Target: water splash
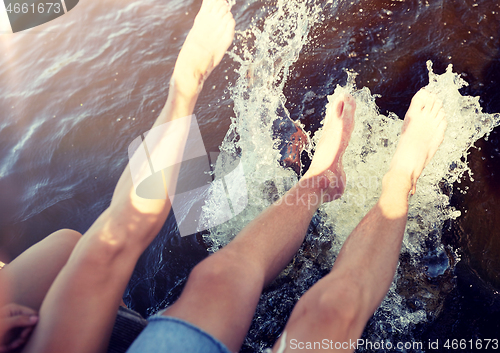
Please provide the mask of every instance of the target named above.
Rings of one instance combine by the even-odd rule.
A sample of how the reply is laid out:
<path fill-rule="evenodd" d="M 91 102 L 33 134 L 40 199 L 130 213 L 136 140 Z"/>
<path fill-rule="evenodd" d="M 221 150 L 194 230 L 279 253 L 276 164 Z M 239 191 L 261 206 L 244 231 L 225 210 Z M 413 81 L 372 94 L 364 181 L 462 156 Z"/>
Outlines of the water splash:
<path fill-rule="evenodd" d="M 240 156 L 249 190 L 249 206 L 245 213 L 213 231 L 217 233 L 210 237 L 211 250 L 215 251 L 230 241 L 239 230 L 272 202 L 277 195 L 281 195 L 297 181 L 295 172 L 283 169 L 279 164 L 280 156 L 272 136 L 273 122 L 279 117 L 277 112 L 286 100 L 283 89 L 293 63 L 297 61 L 300 52 L 306 42 L 310 27 L 319 19 L 320 6 L 310 1 L 291 1 L 279 0 L 274 13 L 267 18 L 262 29 L 254 27 L 240 34 L 240 45 L 231 55 L 240 65 L 238 70 L 239 78 L 233 88 L 234 110 L 236 115 L 221 147 L 221 156 L 217 162 L 215 173 L 225 173 L 229 160 L 236 155 Z M 204 211 L 204 217 L 217 217 L 217 202 L 209 203 Z M 241 53 L 235 52 L 241 49 Z"/>
<path fill-rule="evenodd" d="M 452 272 L 454 264 L 458 259 L 453 249 L 447 248 L 440 242 L 444 223 L 461 215 L 449 203 L 452 189 L 469 170 L 466 162 L 468 151 L 478 139 L 482 138 L 500 123 L 500 114 L 483 114 L 477 97 L 462 96 L 458 90 L 467 84 L 449 67 L 443 75 L 433 73 L 432 64 L 428 61 L 429 79 L 428 90 L 437 94 L 442 101 L 447 115 L 448 127 L 443 144 L 419 180 L 416 193 L 411 199 L 407 225 L 402 248 L 400 265 L 388 294 L 365 330 L 364 336 L 373 341 L 410 341 L 414 338 L 412 330 L 417 324 L 432 320 L 441 310 L 443 296 L 453 288 Z M 287 1 L 279 0 L 275 12 L 266 18 L 262 29 L 253 27 L 241 34 L 241 44 L 233 53 L 233 57 L 240 65 L 239 78 L 232 90 L 236 115 L 221 147 L 223 157 L 218 160 L 215 173 L 225 173 L 227 161 L 239 155 L 244 166 L 249 193 L 249 207 L 241 215 L 213 230 L 204 238 L 214 252 L 229 242 L 243 227 L 296 182 L 296 173 L 279 165 L 280 155 L 272 136 L 272 123 L 279 118 L 277 112 L 285 100 L 283 89 L 291 67 L 307 40 L 308 32 L 321 15 L 322 7 L 310 1 Z M 329 271 L 344 241 L 362 218 L 377 201 L 381 188 L 381 181 L 395 150 L 403 121 L 392 113 L 387 116 L 380 114 L 376 102 L 376 97 L 366 88 L 357 89 L 355 83 L 356 73 L 348 72 L 347 84 L 343 87 L 338 86 L 328 102 L 333 101 L 338 94 L 346 91 L 352 94 L 357 102 L 356 123 L 349 146 L 344 157 L 344 165 L 348 181 L 344 196 L 339 200 L 323 206 L 314 218 L 306 236 L 306 240 L 292 263 L 263 294 L 251 329 L 244 346 L 260 352 L 270 342 L 262 342 L 262 336 L 272 341 L 281 331 L 295 302 L 308 288 Z M 217 200 L 208 201 L 204 211 L 204 217 L 217 217 Z M 311 152 L 321 133 L 316 133 L 307 151 Z"/>
<path fill-rule="evenodd" d="M 467 84 L 449 66 L 444 74 L 438 75 L 432 72 L 432 64 L 429 60 L 427 64 L 429 72 L 429 84 L 426 89 L 437 94 L 442 101 L 447 115 L 448 126 L 443 143 L 419 180 L 416 194 L 411 198 L 407 226 L 403 242 L 400 265 L 393 284 L 365 334 L 371 339 L 395 341 L 412 338 L 411 329 L 418 323 L 430 320 L 441 311 L 442 297 L 452 289 L 450 274 L 453 264 L 459 260 L 453 249 L 445 248 L 441 241 L 445 221 L 457 218 L 461 213 L 449 204 L 453 185 L 458 184 L 465 173 L 470 173 L 467 163 L 468 151 L 477 140 L 485 136 L 500 124 L 500 114 L 484 114 L 479 104 L 479 97 L 462 96 L 459 90 Z M 357 90 L 354 83 L 355 74 L 349 73 L 348 84 L 344 87 L 337 87 L 334 94 L 328 98 L 331 103 L 341 91 L 349 91 L 357 101 L 356 124 L 351 141 L 344 158 L 344 162 L 348 183 L 344 196 L 339 201 L 323 206 L 323 223 L 332 231 L 332 261 L 336 256 L 345 239 L 377 200 L 381 189 L 381 181 L 397 145 L 403 121 L 393 114 L 386 116 L 380 114 L 373 95 L 365 88 Z"/>

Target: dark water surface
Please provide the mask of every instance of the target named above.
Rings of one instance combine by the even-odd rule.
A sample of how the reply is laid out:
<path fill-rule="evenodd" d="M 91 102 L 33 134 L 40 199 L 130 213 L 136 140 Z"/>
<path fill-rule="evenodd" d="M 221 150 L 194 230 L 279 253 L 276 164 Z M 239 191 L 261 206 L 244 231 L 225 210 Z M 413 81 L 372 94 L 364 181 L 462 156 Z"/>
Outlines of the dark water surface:
<path fill-rule="evenodd" d="M 37 28 L 15 35 L 0 34 L 0 244 L 11 258 L 57 229 L 72 228 L 83 233 L 108 205 L 116 182 L 128 160 L 127 147 L 133 139 L 150 128 L 166 100 L 169 79 L 176 57 L 201 2 L 197 1 L 108 0 L 91 2 L 81 0 L 77 7 L 65 16 Z M 287 99 L 286 107 L 294 120 L 299 119 L 308 131 L 316 131 L 324 114 L 328 95 L 346 80 L 345 68 L 357 72 L 357 88 L 366 87 L 381 97 L 376 100 L 382 113 L 393 112 L 402 118 L 414 93 L 428 82 L 426 60 L 432 60 L 435 72 L 442 73 L 449 63 L 469 84 L 461 93 L 481 97 L 480 102 L 485 112 L 500 113 L 500 0 L 363 1 L 355 0 L 324 5 L 320 20 L 311 28 L 308 41 L 292 68 L 283 92 Z M 450 252 L 456 251 L 462 260 L 437 277 L 418 272 L 413 280 L 425 280 L 428 286 L 449 286 L 436 295 L 436 308 L 427 321 L 410 327 L 417 340 L 457 338 L 500 338 L 500 208 L 498 201 L 500 197 L 500 143 L 497 129 L 486 140 L 480 140 L 469 156 L 469 165 L 473 172 L 473 181 L 467 179 L 453 188 L 452 204 L 463 213 L 457 220 L 448 222 L 442 240 Z M 161 233 L 141 258 L 125 296 L 126 303 L 146 316 L 169 304 L 178 296 L 189 270 L 208 253 L 200 235 L 181 238 L 177 233 L 174 218 L 170 217 Z M 208 151 L 217 151 L 231 123 L 233 100 L 227 87 L 236 80 L 237 63 L 227 56 L 206 84 L 195 113 Z M 249 352 L 271 344 L 280 332 L 295 300 L 286 296 L 276 301 L 277 312 L 267 321 L 264 329 L 256 330 L 242 350 Z M 262 27 L 265 20 L 277 7 L 274 1 L 237 1 L 233 9 L 238 31 L 253 26 Z M 237 34 L 235 52 L 251 43 Z M 429 268 L 439 272 L 439 262 L 447 259 L 429 259 Z M 405 288 L 410 293 L 413 285 L 410 280 Z"/>

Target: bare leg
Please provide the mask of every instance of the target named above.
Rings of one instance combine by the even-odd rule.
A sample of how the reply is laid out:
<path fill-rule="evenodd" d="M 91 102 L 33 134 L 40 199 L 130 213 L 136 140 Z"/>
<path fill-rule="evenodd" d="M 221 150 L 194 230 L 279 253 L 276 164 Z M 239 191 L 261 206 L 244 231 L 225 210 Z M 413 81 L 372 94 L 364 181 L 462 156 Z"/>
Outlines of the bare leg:
<path fill-rule="evenodd" d="M 305 348 L 298 342 L 323 342 L 323 339 L 331 340 L 330 350 L 335 352 L 335 343 L 344 343 L 342 351 L 353 351 L 353 347 L 347 344 L 351 340 L 355 342 L 361 335 L 366 323 L 385 296 L 394 276 L 406 224 L 409 192 L 415 190 L 417 179 L 442 142 L 446 126 L 445 115 L 440 101 L 433 95 L 421 89 L 414 97 L 407 113 L 403 127 L 403 132 L 389 170 L 382 182 L 383 188 L 379 201 L 360 223 L 348 238 L 342 248 L 331 272 L 312 287 L 301 299 L 295 308 L 286 327 L 286 352 L 299 351 Z M 326 347 L 321 347 L 318 351 L 324 351 Z"/>
<path fill-rule="evenodd" d="M 354 126 L 355 101 L 350 95 L 343 95 L 334 104 L 334 108 L 326 118 L 323 134 L 309 170 L 303 178 L 276 203 L 266 210 L 240 232 L 236 238 L 224 248 L 203 261 L 194 268 L 179 300 L 166 311 L 163 315 L 176 317 L 193 324 L 220 340 L 232 351 L 238 351 L 250 326 L 263 287 L 274 279 L 290 261 L 302 243 L 312 217 L 321 203 L 333 200 L 341 196 L 344 190 L 344 175 L 341 160 Z"/>
<path fill-rule="evenodd" d="M 26 306 L 38 311 L 45 296 L 57 275 L 66 263 L 74 247 L 81 237 L 81 234 L 75 231 L 67 229 L 63 229 L 53 233 L 25 251 L 5 267 L 4 271 L 9 280 L 11 295 L 10 300 L 15 303 Z"/>
<path fill-rule="evenodd" d="M 140 199 L 135 191 L 128 165 L 117 185 L 109 208 L 103 212 L 78 243 L 65 266 L 59 274 L 50 289 L 40 309 L 40 321 L 23 352 L 102 352 L 106 350 L 119 303 L 139 256 L 159 232 L 169 212 L 171 205 L 168 200 L 154 200 Z M 233 39 L 235 24 L 225 0 L 204 0 L 201 10 L 177 60 L 170 87 L 169 97 L 165 106 L 154 126 L 191 115 L 196 101 L 205 79 L 215 66 L 218 65 Z M 166 184 L 171 186 L 177 175 L 167 175 Z M 179 146 L 177 153 L 182 153 L 185 146 Z"/>

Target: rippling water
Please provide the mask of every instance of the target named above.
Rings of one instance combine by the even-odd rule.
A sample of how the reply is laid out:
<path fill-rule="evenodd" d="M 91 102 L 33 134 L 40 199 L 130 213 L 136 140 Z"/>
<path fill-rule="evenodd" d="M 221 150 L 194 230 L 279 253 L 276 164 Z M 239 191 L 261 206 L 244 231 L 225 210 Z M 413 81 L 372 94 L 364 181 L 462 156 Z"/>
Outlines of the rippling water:
<path fill-rule="evenodd" d="M 349 152 L 348 178 L 354 181 L 345 198 L 324 208 L 314 219 L 304 245 L 288 271 L 265 291 L 243 351 L 258 351 L 274 342 L 299 295 L 327 272 L 345 236 L 375 199 L 377 183 L 360 182 L 383 172 L 400 124 L 395 116 L 403 117 L 413 93 L 430 82 L 426 62 L 431 59 L 435 73 L 442 74 L 450 63 L 469 85 L 459 89 L 463 95 L 480 97 L 477 101 L 458 97 L 459 81 L 452 72 L 436 78 L 434 88 L 443 98 L 449 114 L 455 119 L 446 146 L 415 199 L 395 285 L 365 332 L 365 337 L 392 341 L 458 338 L 494 338 L 500 331 L 500 243 L 496 229 L 499 188 L 496 158 L 500 158 L 497 129 L 470 149 L 467 158 L 473 181 L 466 175 L 455 181 L 467 168 L 462 153 L 476 139 L 495 126 L 500 110 L 500 3 L 490 0 L 366 1 L 237 1 L 233 8 L 238 32 L 232 52 L 207 81 L 196 111 L 207 150 L 242 156 L 252 201 L 247 211 L 239 218 L 208 233 L 182 238 L 176 232 L 173 216 L 141 259 L 125 296 L 126 302 L 146 316 L 176 300 L 190 268 L 208 253 L 229 240 L 276 195 L 283 192 L 296 173 L 281 168 L 271 125 L 283 104 L 293 120 L 298 120 L 313 137 L 320 127 L 330 96 L 339 84 L 352 91 L 358 100 L 357 127 Z M 0 240 L 12 257 L 58 228 L 67 227 L 84 232 L 109 203 L 113 188 L 127 161 L 127 146 L 133 139 L 150 128 L 166 99 L 169 78 L 178 52 L 201 2 L 197 1 L 82 1 L 68 15 L 24 33 L 0 36 Z M 302 159 L 307 166 L 309 156 L 305 152 Z"/>

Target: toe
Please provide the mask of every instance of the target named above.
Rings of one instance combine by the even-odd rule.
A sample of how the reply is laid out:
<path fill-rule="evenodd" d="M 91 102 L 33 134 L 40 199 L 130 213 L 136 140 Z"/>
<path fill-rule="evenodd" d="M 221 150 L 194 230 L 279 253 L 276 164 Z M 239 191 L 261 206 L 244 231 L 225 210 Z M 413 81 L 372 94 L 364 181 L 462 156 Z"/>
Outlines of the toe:
<path fill-rule="evenodd" d="M 428 99 L 429 94 L 428 91 L 423 88 L 422 87 L 413 97 L 411 103 L 411 105 L 413 105 L 420 110 L 422 110 L 425 106 Z"/>
<path fill-rule="evenodd" d="M 219 1 L 217 5 L 217 14 L 221 17 L 228 13 L 229 11 L 228 3 L 224 0 L 220 1 Z"/>
<path fill-rule="evenodd" d="M 343 115 L 344 109 L 344 99 L 339 99 L 336 103 L 335 111 L 337 116 L 337 117 L 341 117 Z"/>
<path fill-rule="evenodd" d="M 353 96 L 349 94 L 346 94 L 345 99 L 345 111 L 350 114 L 350 113 L 354 113 L 354 112 L 356 108 L 356 104 L 355 100 Z"/>
<path fill-rule="evenodd" d="M 447 126 L 447 120 L 443 118 L 438 126 L 437 131 L 438 136 L 440 136 L 441 142 L 444 137 L 444 134 L 446 130 Z"/>
<path fill-rule="evenodd" d="M 443 119 L 438 125 L 435 131 L 435 135 L 433 140 L 431 143 L 430 154 L 431 154 L 429 159 L 432 158 L 432 157 L 439 147 L 443 141 L 444 139 L 445 132 L 447 127 L 447 123 L 446 119 Z"/>
<path fill-rule="evenodd" d="M 435 94 L 431 93 L 427 92 L 425 99 L 424 106 L 421 111 L 428 117 L 436 116 L 434 115 L 437 114 L 436 106 L 437 102 L 437 98 Z"/>
<path fill-rule="evenodd" d="M 430 113 L 433 118 L 437 118 L 441 110 L 443 105 L 441 100 L 436 97 L 438 96 L 434 96 L 434 99 L 432 109 Z"/>
<path fill-rule="evenodd" d="M 441 108 L 438 112 L 436 118 L 437 121 L 440 122 L 444 120 L 445 120 L 446 115 L 444 110 Z"/>
<path fill-rule="evenodd" d="M 353 97 L 349 94 L 347 93 L 341 93 L 335 100 L 333 103 L 333 112 L 335 113 L 335 117 L 338 118 L 343 118 L 346 114 L 350 113 L 354 108 L 355 110 L 355 101 Z"/>
<path fill-rule="evenodd" d="M 215 1 L 216 0 L 203 0 L 202 6 L 201 7 L 200 12 L 203 11 L 208 11 L 212 9 L 214 5 Z"/>

